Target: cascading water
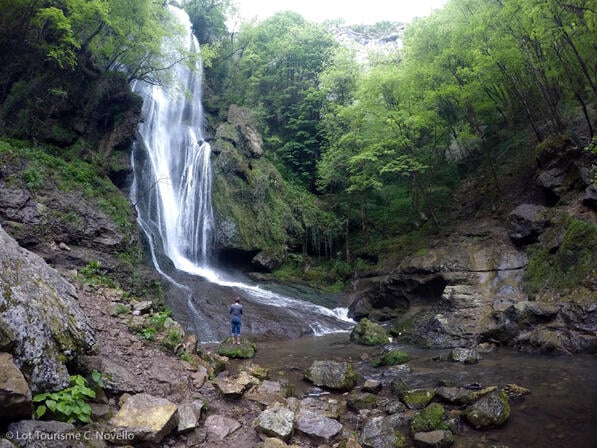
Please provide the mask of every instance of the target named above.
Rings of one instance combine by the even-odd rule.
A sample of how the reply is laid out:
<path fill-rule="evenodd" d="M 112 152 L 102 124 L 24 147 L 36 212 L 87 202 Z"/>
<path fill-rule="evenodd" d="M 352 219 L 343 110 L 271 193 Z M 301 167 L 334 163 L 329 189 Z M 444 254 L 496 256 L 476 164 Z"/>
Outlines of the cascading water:
<path fill-rule="evenodd" d="M 201 310 L 202 304 L 194 301 L 192 287 L 175 280 L 166 267 L 171 263 L 177 270 L 199 276 L 218 285 L 239 290 L 257 304 L 282 308 L 294 319 L 304 320 L 306 315 L 323 317 L 324 319 L 309 317 L 307 321 L 313 333 L 318 334 L 347 329 L 346 309 L 333 310 L 280 295 L 253 285 L 228 280 L 209 266 L 209 257 L 214 237 L 214 218 L 211 199 L 212 173 L 210 144 L 203 137 L 203 113 L 201 99 L 201 66 L 190 67 L 184 63 L 177 63 L 170 68 L 172 77 L 167 87 L 137 81 L 133 88 L 143 99 L 144 122 L 139 126 L 139 140 L 135 145 L 132 158 L 134 177 L 131 197 L 137 208 L 139 224 L 147 236 L 155 267 L 169 282 L 185 292 L 187 307 L 186 313 L 191 314 L 195 330 L 203 340 L 216 338 L 205 314 Z M 199 45 L 191 30 L 190 20 L 184 11 L 170 6 L 173 15 L 186 29 L 184 44 L 189 52 L 199 52 Z M 164 52 L 171 55 L 174 50 L 172 42 L 164 42 Z"/>

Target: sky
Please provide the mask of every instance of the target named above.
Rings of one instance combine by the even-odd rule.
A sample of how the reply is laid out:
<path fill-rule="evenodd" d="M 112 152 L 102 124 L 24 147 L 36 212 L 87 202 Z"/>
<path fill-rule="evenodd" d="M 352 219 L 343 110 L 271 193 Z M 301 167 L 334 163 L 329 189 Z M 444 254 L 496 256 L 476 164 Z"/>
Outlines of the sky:
<path fill-rule="evenodd" d="M 420 17 L 430 14 L 433 9 L 441 8 L 448 0 L 233 0 L 239 6 L 241 18 L 248 20 L 253 18 L 264 19 L 280 11 L 292 10 L 299 13 L 306 19 L 313 22 L 322 22 L 329 19 L 344 19 L 346 24 L 370 24 L 382 21 L 403 22 L 410 22 L 415 17 Z"/>

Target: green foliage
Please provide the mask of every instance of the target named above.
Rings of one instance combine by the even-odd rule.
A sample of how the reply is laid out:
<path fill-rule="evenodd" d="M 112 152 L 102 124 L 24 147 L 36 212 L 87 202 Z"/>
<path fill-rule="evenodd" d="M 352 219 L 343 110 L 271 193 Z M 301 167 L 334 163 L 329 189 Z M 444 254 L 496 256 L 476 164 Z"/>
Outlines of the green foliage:
<path fill-rule="evenodd" d="M 87 381 L 81 375 L 72 375 L 70 387 L 57 392 L 46 392 L 38 394 L 33 397 L 33 402 L 37 403 L 34 415 L 38 419 L 44 416 L 72 423 L 76 422 L 89 423 L 91 415 L 91 408 L 88 403 L 89 400 L 95 398 L 96 394 L 92 389 L 88 387 Z"/>
<path fill-rule="evenodd" d="M 22 178 L 27 186 L 31 191 L 36 192 L 40 189 L 43 181 L 43 177 L 41 173 L 37 169 L 33 167 L 29 167 L 22 171 Z"/>
<path fill-rule="evenodd" d="M 116 287 L 115 281 L 110 278 L 102 268 L 100 262 L 94 259 L 85 266 L 78 271 L 79 276 L 86 282 L 90 284 L 97 285 L 105 285 L 111 287 Z"/>

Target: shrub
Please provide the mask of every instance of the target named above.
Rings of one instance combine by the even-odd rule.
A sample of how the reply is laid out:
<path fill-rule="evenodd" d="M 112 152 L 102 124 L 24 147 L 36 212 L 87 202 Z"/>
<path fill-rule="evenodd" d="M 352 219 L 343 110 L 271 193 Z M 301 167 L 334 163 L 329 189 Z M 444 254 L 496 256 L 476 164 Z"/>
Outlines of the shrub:
<path fill-rule="evenodd" d="M 75 375 L 70 377 L 71 386 L 58 392 L 46 392 L 35 395 L 33 399 L 33 403 L 40 403 L 36 408 L 34 414 L 35 418 L 39 418 L 50 415 L 52 418 L 71 423 L 78 421 L 84 423 L 89 423 L 91 415 L 91 408 L 87 402 L 90 399 L 95 398 L 96 394 L 92 389 L 88 387 L 87 381 L 81 375 Z"/>

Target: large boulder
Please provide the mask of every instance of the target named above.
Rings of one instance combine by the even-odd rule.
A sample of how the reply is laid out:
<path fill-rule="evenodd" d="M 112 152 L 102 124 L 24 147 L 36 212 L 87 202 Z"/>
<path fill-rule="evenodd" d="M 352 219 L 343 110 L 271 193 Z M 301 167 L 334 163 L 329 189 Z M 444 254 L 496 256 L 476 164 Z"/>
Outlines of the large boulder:
<path fill-rule="evenodd" d="M 495 390 L 481 398 L 466 409 L 465 414 L 467 420 L 476 428 L 482 428 L 498 426 L 506 422 L 510 414 L 510 408 L 508 396 L 503 390 Z"/>
<path fill-rule="evenodd" d="M 11 355 L 7 353 L 0 353 L 0 402 L 2 405 L 0 408 L 0 421 L 7 420 L 17 420 L 25 418 L 30 418 L 32 414 L 32 393 L 23 375 L 14 363 Z"/>
<path fill-rule="evenodd" d="M 145 393 L 131 396 L 127 399 L 120 410 L 109 422 L 115 440 L 121 439 L 129 443 L 133 442 L 138 443 L 143 442 L 160 443 L 164 437 L 170 433 L 172 429 L 176 427 L 177 423 L 177 406 L 164 398 L 155 397 Z"/>
<path fill-rule="evenodd" d="M 371 346 L 385 344 L 389 342 L 388 335 L 382 326 L 365 318 L 364 318 L 354 327 L 350 335 L 351 341 L 361 344 Z"/>
<path fill-rule="evenodd" d="M 4 292 L 0 296 L 0 327 L 4 335 L 9 335 L 10 340 L 3 341 L 1 345 L 10 347 L 16 364 L 27 379 L 33 392 L 62 389 L 69 385 L 70 379 L 66 364 L 79 354 L 91 348 L 95 341 L 93 331 L 79 306 L 74 286 L 68 282 L 38 256 L 22 248 L 0 226 L 0 290 Z"/>
<path fill-rule="evenodd" d="M 366 421 L 360 435 L 360 443 L 365 448 L 394 448 L 404 443 L 404 437 L 397 428 L 408 423 L 408 417 L 401 413 L 388 416 L 374 416 Z"/>
<path fill-rule="evenodd" d="M 293 432 L 295 415 L 293 411 L 283 406 L 275 406 L 271 408 L 264 410 L 255 421 L 254 426 L 256 431 L 267 436 L 279 438 L 283 440 L 288 440 L 291 436 Z"/>
<path fill-rule="evenodd" d="M 350 364 L 346 362 L 326 361 L 314 361 L 310 367 L 305 373 L 305 377 L 310 381 L 317 386 L 321 386 L 338 390 L 350 390 L 355 386 L 357 379 L 357 375 L 352 368 Z"/>
<path fill-rule="evenodd" d="M 237 376 L 216 378 L 213 383 L 223 396 L 230 398 L 237 398 L 243 395 L 250 388 L 258 385 L 260 381 L 243 370 Z"/>
<path fill-rule="evenodd" d="M 322 415 L 316 412 L 305 410 L 301 410 L 295 417 L 295 427 L 297 431 L 310 437 L 320 442 L 327 443 L 342 431 L 343 425 L 336 420 Z"/>

